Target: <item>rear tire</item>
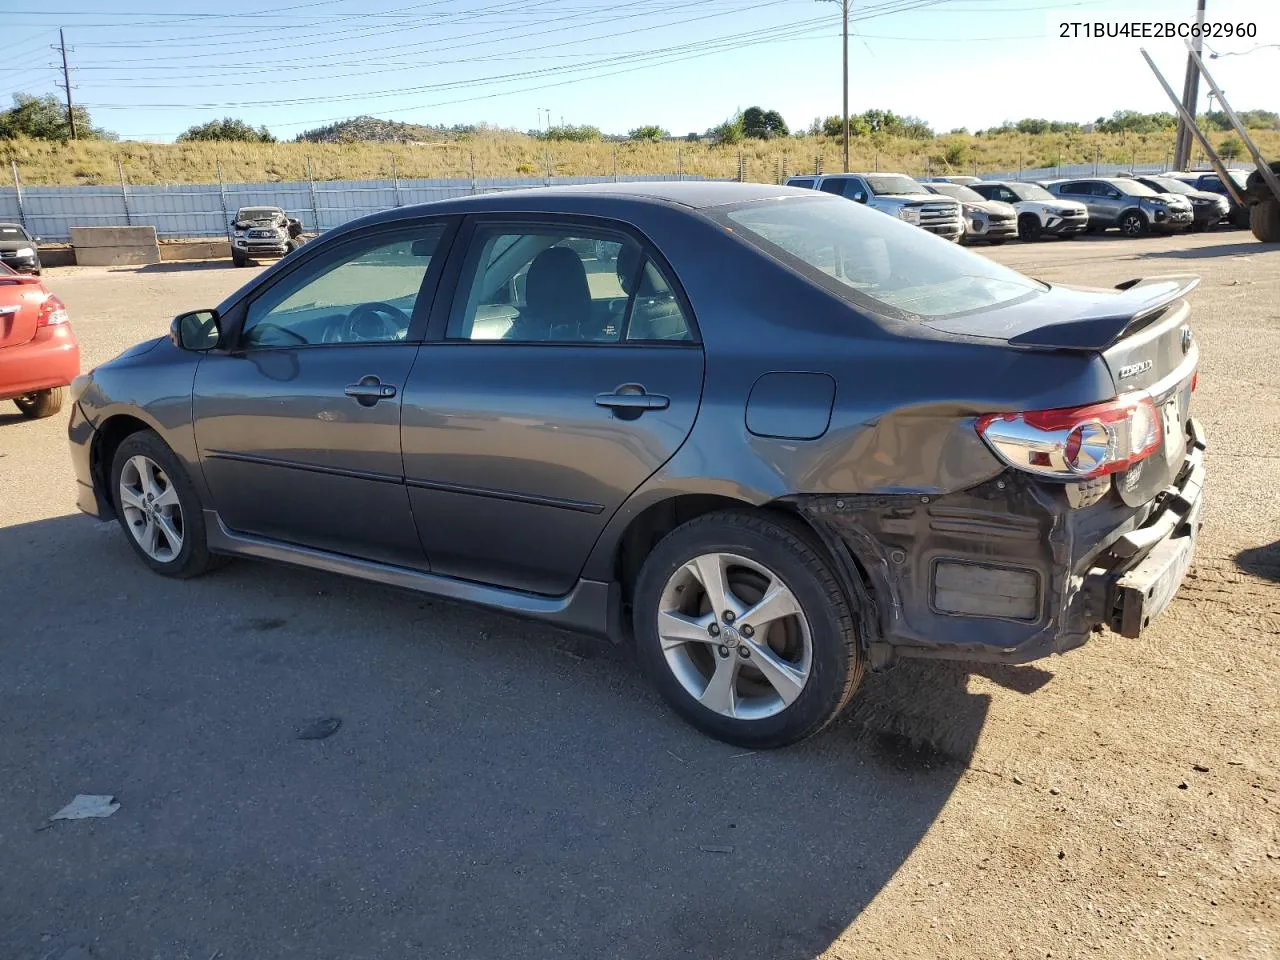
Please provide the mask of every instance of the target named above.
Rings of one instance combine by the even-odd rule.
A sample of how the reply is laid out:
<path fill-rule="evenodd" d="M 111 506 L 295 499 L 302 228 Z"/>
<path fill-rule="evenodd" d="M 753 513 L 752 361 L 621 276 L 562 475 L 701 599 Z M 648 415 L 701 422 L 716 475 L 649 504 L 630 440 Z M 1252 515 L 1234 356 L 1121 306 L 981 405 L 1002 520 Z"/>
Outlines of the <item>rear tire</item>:
<path fill-rule="evenodd" d="M 757 749 L 784 746 L 816 734 L 843 711 L 862 679 L 866 663 L 852 606 L 816 539 L 800 522 L 736 511 L 706 513 L 669 533 L 647 558 L 635 585 L 633 618 L 639 660 L 647 676 L 675 711 L 707 735 L 737 745 Z M 734 617 L 714 609 L 716 596 Z"/>
<path fill-rule="evenodd" d="M 64 404 L 67 392 L 67 387 L 57 387 L 16 398 L 14 402 L 23 416 L 29 419 L 39 419 L 53 416 L 61 410 Z"/>
<path fill-rule="evenodd" d="M 998 246 L 1003 244 L 1006 242 L 1005 239 L 992 239 L 987 242 L 992 246 Z"/>
<path fill-rule="evenodd" d="M 116 450 L 110 472 L 110 492 L 118 520 L 131 546 L 148 567 L 165 576 L 184 579 L 200 575 L 223 561 L 208 551 L 201 502 L 181 461 L 156 432 L 144 429 L 126 437 Z"/>
<path fill-rule="evenodd" d="M 243 256 L 233 253 L 232 256 L 233 266 L 237 268 L 247 267 L 249 261 Z"/>
<path fill-rule="evenodd" d="M 1280 242 L 1280 200 L 1272 198 L 1255 204 L 1250 209 L 1250 229 L 1257 240 L 1266 243 L 1273 243 Z"/>
<path fill-rule="evenodd" d="M 1033 214 L 1023 214 L 1018 219 L 1018 238 L 1024 242 L 1035 242 L 1040 240 L 1042 235 L 1042 225 L 1038 217 Z"/>

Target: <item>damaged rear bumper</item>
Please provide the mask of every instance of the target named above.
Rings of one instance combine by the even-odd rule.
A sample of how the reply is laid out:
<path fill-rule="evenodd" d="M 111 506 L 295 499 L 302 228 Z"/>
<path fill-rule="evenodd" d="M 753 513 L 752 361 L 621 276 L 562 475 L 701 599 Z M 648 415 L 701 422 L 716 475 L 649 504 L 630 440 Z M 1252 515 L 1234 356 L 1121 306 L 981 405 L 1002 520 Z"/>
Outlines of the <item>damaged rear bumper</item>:
<path fill-rule="evenodd" d="M 1126 637 L 1137 637 L 1171 601 L 1193 559 L 1203 500 L 1205 438 L 1199 424 L 1189 423 L 1188 452 L 1172 485 L 1140 508 L 1126 506 L 1105 487 L 1049 485 L 1012 470 L 969 490 L 938 496 L 802 496 L 795 503 L 847 566 L 846 579 L 869 610 L 862 625 L 873 666 L 883 666 L 900 656 L 1021 664 L 1078 647 L 1103 625 Z"/>

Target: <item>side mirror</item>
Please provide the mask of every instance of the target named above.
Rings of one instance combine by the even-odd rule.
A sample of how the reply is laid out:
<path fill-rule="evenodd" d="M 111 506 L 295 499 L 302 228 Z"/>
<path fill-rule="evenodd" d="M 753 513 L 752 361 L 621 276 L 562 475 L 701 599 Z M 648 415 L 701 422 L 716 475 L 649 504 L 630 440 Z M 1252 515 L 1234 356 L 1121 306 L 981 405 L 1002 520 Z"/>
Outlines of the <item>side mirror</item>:
<path fill-rule="evenodd" d="M 199 310 L 178 315 L 171 321 L 170 338 L 174 345 L 180 349 L 197 352 L 204 352 L 212 349 L 218 345 L 221 335 L 218 312 L 211 310 Z"/>
<path fill-rule="evenodd" d="M 860 203 L 866 203 L 867 199 L 866 194 L 862 191 L 858 190 L 852 195 L 852 199 Z"/>

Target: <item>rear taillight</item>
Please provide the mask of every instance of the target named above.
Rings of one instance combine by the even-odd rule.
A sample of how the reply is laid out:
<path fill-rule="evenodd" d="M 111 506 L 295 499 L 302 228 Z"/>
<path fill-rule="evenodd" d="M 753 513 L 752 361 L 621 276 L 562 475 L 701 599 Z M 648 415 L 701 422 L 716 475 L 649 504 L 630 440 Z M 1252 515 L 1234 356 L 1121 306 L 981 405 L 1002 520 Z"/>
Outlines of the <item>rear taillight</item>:
<path fill-rule="evenodd" d="M 1140 394 L 1084 407 L 985 415 L 977 419 L 976 430 L 997 455 L 1009 465 L 1034 474 L 1066 480 L 1081 480 L 1122 472 L 1160 448 L 1163 437 L 1162 424 L 1151 396 Z"/>
<path fill-rule="evenodd" d="M 69 322 L 69 316 L 62 301 L 55 296 L 50 295 L 41 306 L 37 318 L 37 327 L 57 325 Z"/>

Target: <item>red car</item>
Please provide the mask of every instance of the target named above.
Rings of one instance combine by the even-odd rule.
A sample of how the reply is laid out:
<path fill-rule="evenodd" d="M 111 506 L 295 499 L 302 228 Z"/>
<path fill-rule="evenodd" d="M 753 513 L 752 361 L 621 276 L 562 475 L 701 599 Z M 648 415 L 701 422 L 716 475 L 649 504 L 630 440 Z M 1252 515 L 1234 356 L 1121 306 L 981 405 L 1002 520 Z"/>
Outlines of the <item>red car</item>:
<path fill-rule="evenodd" d="M 30 418 L 49 417 L 61 410 L 70 382 L 79 374 L 80 360 L 79 346 L 70 328 L 68 315 L 63 303 L 46 288 L 39 277 L 19 274 L 0 263 L 0 401 L 13 399 L 21 413 Z"/>

